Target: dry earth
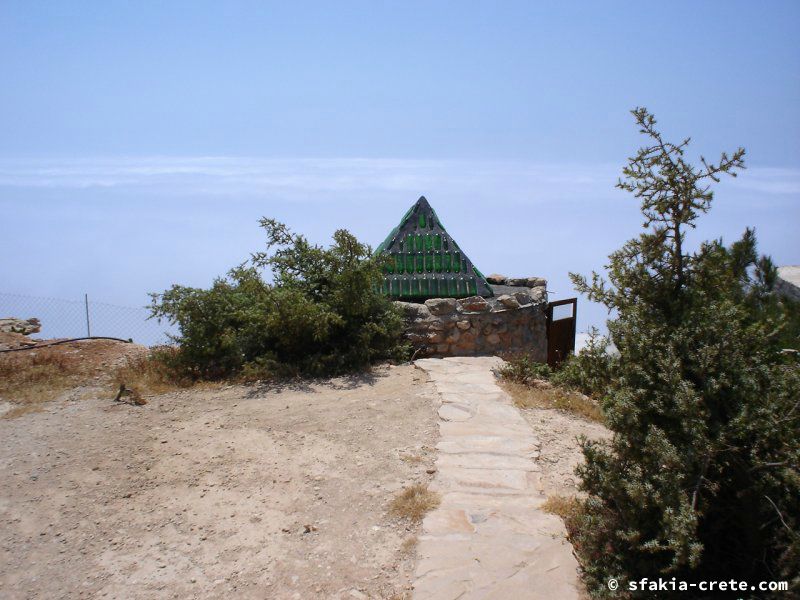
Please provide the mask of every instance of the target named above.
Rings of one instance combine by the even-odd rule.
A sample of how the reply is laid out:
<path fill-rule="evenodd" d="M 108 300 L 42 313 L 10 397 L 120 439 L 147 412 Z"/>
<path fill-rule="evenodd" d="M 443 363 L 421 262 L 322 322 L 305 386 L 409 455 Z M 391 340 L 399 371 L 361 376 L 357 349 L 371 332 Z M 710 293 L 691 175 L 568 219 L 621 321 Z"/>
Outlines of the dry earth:
<path fill-rule="evenodd" d="M 386 510 L 393 496 L 405 486 L 429 480 L 437 434 L 435 393 L 423 374 L 410 366 L 376 368 L 374 375 L 273 389 L 236 385 L 216 390 L 188 390 L 149 398 L 145 407 L 112 403 L 110 392 L 82 400 L 86 392 L 44 405 L 44 410 L 0 421 L 0 594 L 4 598 L 224 598 L 401 598 L 409 591 L 416 526 L 390 517 Z"/>
<path fill-rule="evenodd" d="M 611 439 L 611 432 L 601 424 L 561 410 L 548 408 L 523 408 L 521 413 L 541 442 L 541 447 L 537 462 L 540 467 L 540 481 L 543 493 L 548 496 L 579 496 L 577 478 L 574 472 L 576 466 L 583 463 L 583 455 L 577 439 L 582 435 L 595 440 Z"/>

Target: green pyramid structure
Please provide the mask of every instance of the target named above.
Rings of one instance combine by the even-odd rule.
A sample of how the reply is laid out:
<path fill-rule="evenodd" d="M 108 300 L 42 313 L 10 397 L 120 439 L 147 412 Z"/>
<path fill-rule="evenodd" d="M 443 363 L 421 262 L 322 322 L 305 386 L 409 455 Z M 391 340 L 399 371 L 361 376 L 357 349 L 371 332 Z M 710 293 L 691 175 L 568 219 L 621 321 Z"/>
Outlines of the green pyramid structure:
<path fill-rule="evenodd" d="M 376 249 L 376 254 L 385 254 L 391 257 L 384 269 L 383 293 L 395 299 L 408 300 L 421 300 L 440 297 L 456 298 L 474 296 L 493 297 L 492 290 L 485 278 L 447 232 L 433 209 L 423 195 L 406 213 L 399 224 Z"/>

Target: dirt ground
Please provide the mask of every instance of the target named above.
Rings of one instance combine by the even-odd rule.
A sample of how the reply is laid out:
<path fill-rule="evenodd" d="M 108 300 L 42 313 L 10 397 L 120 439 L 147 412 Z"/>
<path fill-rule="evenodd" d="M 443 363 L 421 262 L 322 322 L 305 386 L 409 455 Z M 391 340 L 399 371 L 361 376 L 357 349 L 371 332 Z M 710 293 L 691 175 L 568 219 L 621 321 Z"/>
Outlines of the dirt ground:
<path fill-rule="evenodd" d="M 401 488 L 431 479 L 437 431 L 435 394 L 424 374 L 410 366 L 376 368 L 373 375 L 272 389 L 255 386 L 230 386 L 215 390 L 191 389 L 149 398 L 146 406 L 115 404 L 107 388 L 86 400 L 86 390 L 44 405 L 43 410 L 0 421 L 0 597 L 5 598 L 224 598 L 403 598 L 410 588 L 416 526 L 390 517 L 386 508 Z"/>
<path fill-rule="evenodd" d="M 577 478 L 574 472 L 576 466 L 583 463 L 583 455 L 577 440 L 578 436 L 582 435 L 594 440 L 610 439 L 612 433 L 601 424 L 561 410 L 545 408 L 525 408 L 520 411 L 541 442 L 540 452 L 537 461 L 540 467 L 542 491 L 548 496 L 572 496 L 579 495 Z"/>

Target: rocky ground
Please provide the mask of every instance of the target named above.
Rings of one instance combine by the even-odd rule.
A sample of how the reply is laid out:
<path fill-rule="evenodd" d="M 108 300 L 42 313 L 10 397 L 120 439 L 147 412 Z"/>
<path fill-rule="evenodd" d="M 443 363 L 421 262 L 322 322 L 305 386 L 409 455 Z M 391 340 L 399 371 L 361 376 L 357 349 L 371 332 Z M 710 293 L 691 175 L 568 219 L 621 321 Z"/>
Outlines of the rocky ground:
<path fill-rule="evenodd" d="M 388 515 L 389 501 L 405 486 L 430 480 L 436 440 L 436 398 L 424 375 L 410 366 L 378 368 L 373 375 L 283 387 L 231 386 L 220 389 L 192 389 L 149 398 L 145 407 L 114 403 L 108 389 L 100 387 L 45 404 L 43 410 L 0 421 L 0 588 L 2 598 L 210 598 L 235 596 L 245 598 L 401 598 L 408 594 L 413 568 L 416 526 Z"/>

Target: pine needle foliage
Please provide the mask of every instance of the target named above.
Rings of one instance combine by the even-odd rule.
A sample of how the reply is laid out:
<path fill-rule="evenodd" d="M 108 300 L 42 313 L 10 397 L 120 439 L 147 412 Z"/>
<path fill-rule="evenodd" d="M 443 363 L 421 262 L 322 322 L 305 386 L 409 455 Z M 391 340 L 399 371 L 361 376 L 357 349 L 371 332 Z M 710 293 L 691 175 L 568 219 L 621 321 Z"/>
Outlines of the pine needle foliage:
<path fill-rule="evenodd" d="M 593 595 L 608 596 L 607 582 L 612 576 L 623 582 L 645 577 L 674 576 L 688 580 L 789 580 L 796 595 L 800 590 L 800 372 L 795 358 L 779 351 L 790 314 L 772 291 L 776 271 L 769 258 L 757 255 L 755 232 L 748 228 L 741 239 L 726 247 L 721 240 L 705 242 L 694 252 L 687 251 L 686 234 L 711 207 L 713 196 L 711 185 L 743 168 L 745 151 L 741 148 L 713 163 L 701 158 L 699 166 L 689 163 L 685 155 L 690 139 L 674 144 L 663 139 L 653 116 L 643 107 L 631 112 L 648 143 L 626 165 L 617 187 L 633 194 L 641 203 L 644 231 L 610 256 L 606 280 L 595 272 L 590 278 L 570 274 L 577 290 L 617 313 L 608 324 L 610 337 L 619 352 L 602 404 L 607 423 L 615 435 L 610 443 L 583 441 L 585 465 L 578 469 L 587 497 L 580 518 L 571 519 L 571 535 Z"/>
<path fill-rule="evenodd" d="M 324 247 L 311 243 L 302 235 L 294 233 L 284 224 L 266 218 L 259 221 L 267 237 L 266 250 L 253 254 L 249 261 L 229 271 L 226 277 L 216 279 L 209 290 L 176 285 L 161 294 L 152 294 L 151 312 L 154 317 L 166 319 L 179 327 L 180 334 L 173 339 L 180 349 L 170 357 L 173 367 L 195 379 L 217 379 L 235 376 L 251 379 L 265 379 L 300 375 L 327 376 L 365 368 L 375 360 L 401 357 L 406 350 L 402 343 L 403 318 L 394 305 L 379 292 L 382 275 L 381 257 L 373 257 L 371 249 L 345 230 L 336 230 L 331 247 Z M 265 271 L 271 272 L 273 282 L 268 282 L 261 274 Z"/>

